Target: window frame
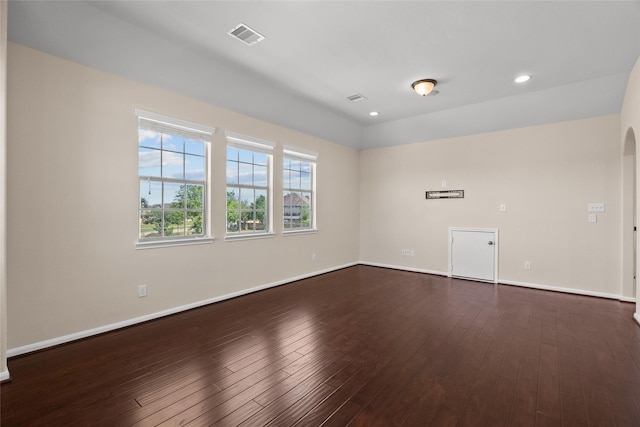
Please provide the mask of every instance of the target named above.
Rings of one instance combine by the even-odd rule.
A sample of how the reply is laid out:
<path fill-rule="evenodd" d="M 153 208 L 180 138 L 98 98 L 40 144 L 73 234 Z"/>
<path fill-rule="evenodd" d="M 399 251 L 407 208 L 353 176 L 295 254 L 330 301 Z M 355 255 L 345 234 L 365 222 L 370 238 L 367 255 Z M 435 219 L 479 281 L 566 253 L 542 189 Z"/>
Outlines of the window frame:
<path fill-rule="evenodd" d="M 216 128 L 147 111 L 136 109 L 135 113 L 138 120 L 138 210 L 138 235 L 136 249 L 211 243 L 214 239 L 211 233 L 211 206 L 209 194 L 211 182 L 210 178 L 211 164 L 211 141 Z M 164 220 L 166 212 L 183 212 L 186 217 L 190 211 L 202 211 L 202 233 L 187 235 L 185 224 L 184 234 L 176 236 L 163 236 L 151 238 L 143 238 L 141 232 L 141 222 L 144 209 L 141 204 L 143 181 L 150 183 L 160 184 L 163 192 L 160 209 L 161 221 L 161 227 L 164 231 Z M 186 175 L 186 156 L 201 156 L 198 154 L 189 153 L 184 144 L 181 151 L 165 149 L 161 144 L 159 148 L 151 147 L 144 147 L 140 145 L 140 138 L 142 130 L 148 130 L 195 140 L 202 141 L 203 147 L 203 179 L 189 179 Z M 185 186 L 183 192 L 191 185 L 202 186 L 202 208 L 194 209 L 189 207 L 186 199 L 182 208 L 167 208 L 164 199 L 164 190 L 165 184 L 179 184 Z M 140 158 L 141 148 L 160 151 L 160 176 L 146 175 L 140 175 Z M 180 178 L 163 176 L 164 163 L 162 159 L 165 153 L 176 153 L 184 155 L 182 164 L 184 175 Z"/>
<path fill-rule="evenodd" d="M 225 240 L 238 240 L 262 238 L 275 236 L 273 229 L 273 165 L 274 151 L 277 144 L 270 141 L 229 131 L 225 131 L 225 135 L 227 142 L 225 149 L 225 190 Z M 228 190 L 230 187 L 242 190 L 264 191 L 266 195 L 265 210 L 266 222 L 264 225 L 264 230 L 243 231 L 240 225 L 237 231 L 229 231 L 228 213 Z M 266 185 L 231 183 L 228 180 L 228 164 L 231 161 L 228 156 L 229 147 L 266 155 L 266 166 L 267 170 Z M 238 158 L 238 168 L 240 168 L 240 164 L 251 165 L 252 169 L 252 176 L 256 176 L 253 171 L 255 166 L 262 166 L 255 163 L 242 162 Z M 241 213 L 249 210 L 238 209 L 237 213 Z M 253 211 L 255 214 L 256 210 L 254 205 Z"/>
<path fill-rule="evenodd" d="M 317 171 L 318 153 L 307 151 L 292 147 L 285 146 L 283 149 L 283 156 L 282 171 L 283 175 L 282 184 L 282 205 L 283 209 L 282 218 L 283 236 L 308 233 L 314 233 L 318 231 L 317 220 Z M 310 192 L 310 206 L 309 210 L 310 220 L 310 225 L 307 227 L 291 228 L 287 228 L 285 224 L 286 218 L 286 207 L 283 200 L 287 193 L 291 193 L 293 191 L 306 192 Z M 285 173 L 286 159 L 293 160 L 310 164 L 310 189 L 308 190 L 301 188 L 287 187 L 285 184 Z"/>

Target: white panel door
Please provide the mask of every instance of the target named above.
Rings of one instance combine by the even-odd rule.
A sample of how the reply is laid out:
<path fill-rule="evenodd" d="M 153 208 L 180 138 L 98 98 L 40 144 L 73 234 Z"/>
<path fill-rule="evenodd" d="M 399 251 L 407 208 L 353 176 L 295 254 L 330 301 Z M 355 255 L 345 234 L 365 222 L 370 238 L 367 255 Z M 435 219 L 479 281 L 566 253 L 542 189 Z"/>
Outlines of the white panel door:
<path fill-rule="evenodd" d="M 476 230 L 450 229 L 450 275 L 457 277 L 474 279 L 493 282 L 497 282 L 497 230 Z"/>

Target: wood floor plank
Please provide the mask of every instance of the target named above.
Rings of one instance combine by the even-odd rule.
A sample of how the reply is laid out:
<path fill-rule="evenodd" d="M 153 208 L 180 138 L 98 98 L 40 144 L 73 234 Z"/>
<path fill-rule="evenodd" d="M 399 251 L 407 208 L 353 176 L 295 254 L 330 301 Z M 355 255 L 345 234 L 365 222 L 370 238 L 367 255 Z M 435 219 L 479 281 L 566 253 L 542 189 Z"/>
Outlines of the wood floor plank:
<path fill-rule="evenodd" d="M 561 397 L 562 403 L 562 422 L 563 426 L 572 427 L 576 427 L 588 425 L 587 412 L 582 394 L 576 395 L 566 393 L 562 393 Z"/>
<path fill-rule="evenodd" d="M 513 398 L 513 404 L 511 408 L 510 421 L 511 425 L 523 426 L 535 426 L 536 418 L 538 394 L 539 364 L 537 359 L 523 358 L 520 365 Z"/>
<path fill-rule="evenodd" d="M 38 352 L 8 359 L 12 381 L 1 385 L 1 426 L 130 426 L 135 425 L 312 426 L 519 426 L 580 425 L 640 426 L 640 327 L 633 321 L 634 305 L 617 301 L 358 265 L 214 304 Z"/>

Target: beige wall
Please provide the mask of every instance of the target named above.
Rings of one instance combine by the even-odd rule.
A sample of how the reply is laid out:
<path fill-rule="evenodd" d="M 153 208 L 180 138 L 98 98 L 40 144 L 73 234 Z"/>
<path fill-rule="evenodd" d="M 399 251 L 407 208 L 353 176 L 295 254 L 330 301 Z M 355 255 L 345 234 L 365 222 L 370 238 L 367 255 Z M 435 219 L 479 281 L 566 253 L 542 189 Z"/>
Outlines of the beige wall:
<path fill-rule="evenodd" d="M 638 124 L 640 67 L 634 68 L 621 116 L 610 116 L 359 152 L 322 140 L 172 93 L 96 70 L 10 43 L 8 55 L 8 144 L 7 323 L 0 317 L 0 329 L 8 327 L 8 349 L 23 348 L 111 325 L 323 271 L 361 262 L 440 273 L 448 272 L 447 234 L 450 226 L 496 228 L 500 230 L 499 281 L 545 287 L 630 299 L 634 297 L 628 262 L 628 239 L 622 239 L 621 220 L 630 222 L 628 200 L 628 156 L 621 156 L 626 122 Z M 135 107 L 218 128 L 212 146 L 213 245 L 134 250 L 137 233 L 137 125 Z M 224 130 L 278 142 L 274 164 L 280 165 L 282 144 L 318 152 L 318 234 L 283 237 L 277 220 L 274 239 L 224 241 Z M 425 201 L 424 191 L 441 189 L 441 181 L 447 181 L 447 189 L 465 189 L 465 199 Z M 591 202 L 605 202 L 606 210 L 594 225 L 587 222 L 587 204 Z M 137 298 L 137 285 L 148 284 L 149 297 Z M 401 249 L 414 249 L 415 257 L 401 257 Z M 275 195 L 277 201 L 280 175 L 275 168 Z M 524 261 L 532 262 L 532 270 L 523 270 Z M 281 215 L 281 207 L 275 203 L 274 217 Z M 507 204 L 507 212 L 499 212 L 500 203 Z"/>
<path fill-rule="evenodd" d="M 615 297 L 622 294 L 620 265 L 621 253 L 621 183 L 620 118 L 614 115 L 597 118 L 363 151 L 360 155 L 360 198 L 361 202 L 360 259 L 365 262 L 443 273 L 448 273 L 448 227 L 499 228 L 499 278 L 501 282 L 546 286 Z M 465 199 L 425 200 L 425 190 L 442 190 L 442 181 L 446 181 L 448 190 L 465 190 Z M 598 215 L 598 223 L 587 223 L 587 205 L 591 202 L 605 202 L 606 212 Z M 414 249 L 415 257 L 401 256 L 401 249 Z M 523 269 L 524 261 L 532 262 L 531 270 Z M 502 214 L 498 207 L 504 202 L 508 210 Z M 632 297 L 627 288 L 623 297 Z"/>
<path fill-rule="evenodd" d="M 624 172 L 626 202 L 625 216 L 622 220 L 626 231 L 634 225 L 640 224 L 638 219 L 640 198 L 637 193 L 640 188 L 636 181 L 640 175 L 638 169 L 640 162 L 634 160 L 638 152 L 637 144 L 640 137 L 640 60 L 639 58 L 630 74 L 621 112 L 621 137 L 626 168 Z M 635 289 L 636 297 L 636 311 L 635 318 L 640 324 L 640 300 L 636 283 Z M 625 248 L 633 248 L 632 238 L 626 233 L 626 243 Z M 628 257 L 625 266 L 625 271 L 632 271 Z M 630 218 L 633 213 L 633 204 L 635 204 L 635 222 Z M 627 282 L 629 287 L 633 286 L 632 276 Z M 635 266 L 640 265 L 636 253 Z M 632 168 L 636 173 L 630 172 Z"/>
<path fill-rule="evenodd" d="M 172 93 L 99 71 L 10 43 L 9 47 L 8 90 L 8 226 L 8 348 L 15 349 L 158 312 L 358 262 L 358 155 L 356 151 Z M 137 123 L 135 107 L 217 128 L 212 145 L 213 244 L 136 250 L 138 186 L 137 175 Z M 278 142 L 274 162 L 281 165 L 281 146 L 287 145 L 320 153 L 317 166 L 318 233 L 256 240 L 224 241 L 225 183 L 225 130 Z M 137 286 L 147 283 L 149 297 L 137 298 Z M 275 179 L 275 201 L 281 193 L 281 183 Z M 282 211 L 276 202 L 275 217 Z"/>

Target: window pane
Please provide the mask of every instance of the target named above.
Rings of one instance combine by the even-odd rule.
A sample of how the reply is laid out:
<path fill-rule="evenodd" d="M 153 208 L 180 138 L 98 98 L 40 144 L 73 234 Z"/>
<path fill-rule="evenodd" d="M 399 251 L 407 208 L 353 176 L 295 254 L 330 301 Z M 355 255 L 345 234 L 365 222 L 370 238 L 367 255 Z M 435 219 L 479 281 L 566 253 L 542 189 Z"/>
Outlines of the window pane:
<path fill-rule="evenodd" d="M 170 206 L 172 208 L 184 208 L 184 202 L 185 198 L 184 189 L 184 184 L 170 183 L 164 182 L 164 197 L 163 202 L 165 208 Z"/>
<path fill-rule="evenodd" d="M 204 157 L 205 153 L 205 147 L 203 141 L 184 138 L 184 148 L 185 152 L 189 154 L 198 155 Z"/>
<path fill-rule="evenodd" d="M 187 209 L 203 209 L 204 205 L 204 186 L 200 185 L 187 185 L 187 190 L 186 205 Z"/>
<path fill-rule="evenodd" d="M 171 236 L 179 236 L 185 234 L 185 227 L 184 222 L 185 218 L 184 211 L 173 210 L 169 210 L 164 212 L 164 235 L 168 237 Z"/>
<path fill-rule="evenodd" d="M 164 151 L 162 161 L 162 176 L 165 178 L 184 179 L 184 154 Z"/>
<path fill-rule="evenodd" d="M 227 184 L 238 184 L 238 173 L 239 175 L 238 168 L 238 163 L 234 161 L 227 161 L 226 175 L 227 177 Z"/>
<path fill-rule="evenodd" d="M 154 148 L 161 149 L 161 134 L 150 130 L 146 130 L 140 129 L 139 132 L 139 146 L 144 147 Z"/>
<path fill-rule="evenodd" d="M 255 191 L 255 204 L 254 208 L 256 209 L 265 210 L 267 209 L 267 190 L 263 190 L 257 189 Z"/>
<path fill-rule="evenodd" d="M 239 184 L 252 185 L 253 183 L 253 173 L 252 166 L 251 164 L 239 163 Z"/>
<path fill-rule="evenodd" d="M 283 161 L 283 169 L 285 169 L 286 170 L 291 168 L 291 159 L 285 157 Z"/>
<path fill-rule="evenodd" d="M 227 150 L 227 159 L 230 160 L 238 161 L 238 149 L 234 147 L 229 147 L 228 145 Z"/>
<path fill-rule="evenodd" d="M 240 189 L 236 187 L 227 187 L 227 203 L 233 202 L 238 203 L 239 201 L 239 193 Z"/>
<path fill-rule="evenodd" d="M 301 187 L 300 173 L 301 172 L 292 170 L 290 173 L 290 187 L 288 188 L 295 189 L 300 189 Z"/>
<path fill-rule="evenodd" d="M 249 211 L 243 215 L 244 223 L 244 229 L 247 231 L 255 231 L 256 227 L 256 222 L 254 212 L 250 211 Z"/>
<path fill-rule="evenodd" d="M 240 162 L 251 163 L 253 162 L 253 153 L 254 152 L 246 150 L 240 149 L 238 150 L 239 154 L 239 160 Z"/>
<path fill-rule="evenodd" d="M 162 213 L 160 210 L 140 210 L 140 238 L 144 238 L 159 237 L 161 229 Z"/>
<path fill-rule="evenodd" d="M 161 171 L 160 167 L 161 163 L 161 151 L 159 150 L 144 148 L 139 148 L 139 176 L 144 176 L 161 177 Z"/>
<path fill-rule="evenodd" d="M 291 188 L 290 171 L 291 170 L 285 169 L 283 172 L 283 188 L 285 189 L 289 189 Z"/>
<path fill-rule="evenodd" d="M 227 187 L 227 232 L 237 232 L 239 229 L 239 212 L 238 212 L 240 203 L 239 200 L 240 189 L 236 187 Z"/>
<path fill-rule="evenodd" d="M 182 138 L 175 136 L 167 134 L 162 134 L 162 149 L 175 152 L 184 152 L 184 148 Z"/>
<path fill-rule="evenodd" d="M 254 189 L 241 188 L 240 191 L 240 207 L 243 209 L 247 209 L 251 207 L 253 205 L 254 201 Z"/>
<path fill-rule="evenodd" d="M 254 166 L 254 185 L 266 187 L 267 185 L 268 179 L 267 174 L 268 174 L 266 166 Z"/>
<path fill-rule="evenodd" d="M 256 224 L 256 230 L 263 231 L 267 230 L 266 229 L 266 225 L 268 221 L 268 216 L 267 218 L 266 210 L 258 210 L 255 212 Z"/>
<path fill-rule="evenodd" d="M 205 175 L 205 168 L 204 157 L 197 156 L 191 155 L 185 155 L 185 179 L 190 180 L 199 180 L 204 181 Z"/>
<path fill-rule="evenodd" d="M 311 174 L 308 172 L 301 172 L 300 175 L 300 188 L 304 190 L 311 190 Z"/>
<path fill-rule="evenodd" d="M 264 153 L 254 152 L 254 159 L 253 161 L 255 164 L 267 166 L 267 154 Z"/>
<path fill-rule="evenodd" d="M 140 182 L 140 198 L 141 208 L 149 207 L 150 208 L 160 208 L 162 205 L 162 184 L 161 182 L 142 179 Z"/>
<path fill-rule="evenodd" d="M 203 233 L 203 211 L 188 211 L 187 216 L 186 227 L 187 225 L 186 234 L 189 235 L 197 235 Z"/>
<path fill-rule="evenodd" d="M 239 215 L 237 211 L 228 211 L 227 214 L 227 232 L 230 233 L 234 233 L 239 231 Z"/>

